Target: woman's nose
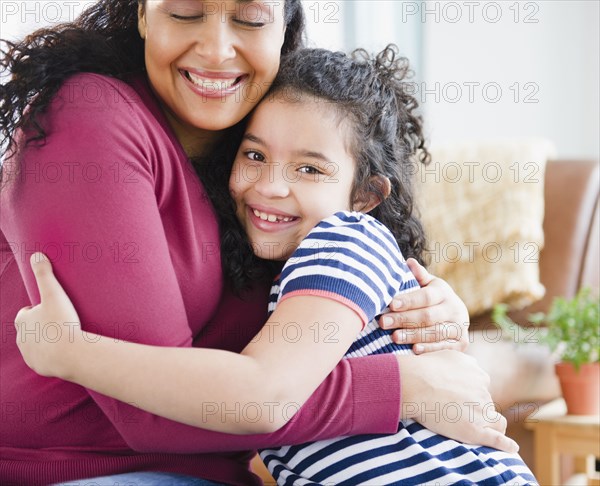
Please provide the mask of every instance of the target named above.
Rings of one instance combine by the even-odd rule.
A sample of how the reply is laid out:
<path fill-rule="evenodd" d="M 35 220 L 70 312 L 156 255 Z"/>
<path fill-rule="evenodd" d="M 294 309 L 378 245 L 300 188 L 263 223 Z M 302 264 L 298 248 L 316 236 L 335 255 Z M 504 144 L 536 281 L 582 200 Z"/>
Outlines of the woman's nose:
<path fill-rule="evenodd" d="M 219 66 L 228 60 L 235 58 L 236 52 L 234 45 L 234 34 L 231 30 L 226 19 L 218 11 L 205 16 L 203 28 L 199 31 L 195 49 L 196 54 L 204 59 L 207 65 L 206 67 Z"/>
<path fill-rule="evenodd" d="M 283 198 L 288 196 L 290 191 L 289 181 L 287 181 L 283 173 L 281 164 L 273 163 L 275 164 L 267 164 L 263 166 L 261 171 L 260 176 L 255 184 L 255 190 L 264 197 L 271 198 Z"/>

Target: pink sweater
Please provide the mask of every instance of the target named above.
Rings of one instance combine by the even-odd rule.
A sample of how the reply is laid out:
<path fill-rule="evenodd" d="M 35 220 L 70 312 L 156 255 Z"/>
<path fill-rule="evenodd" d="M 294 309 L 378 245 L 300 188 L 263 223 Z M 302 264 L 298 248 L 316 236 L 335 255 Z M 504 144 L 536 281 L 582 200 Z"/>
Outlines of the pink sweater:
<path fill-rule="evenodd" d="M 342 361 L 292 420 L 276 433 L 265 435 L 229 435 L 186 426 L 153 415 L 68 382 L 38 376 L 26 367 L 15 345 L 14 317 L 20 307 L 40 301 L 28 260 L 30 253 L 41 249 L 51 258 L 57 275 L 77 307 L 85 329 L 127 340 L 165 346 L 198 346 L 240 351 L 259 330 L 265 319 L 268 288 L 257 289 L 243 301 L 224 292 L 220 264 L 218 230 L 214 212 L 197 177 L 145 80 L 139 79 L 129 84 L 99 75 L 79 74 L 66 81 L 43 120 L 48 135 L 45 145 L 32 145 L 23 152 L 19 170 L 6 166 L 5 178 L 10 182 L 0 193 L 0 274 L 2 333 L 0 356 L 0 483 L 34 485 L 137 470 L 171 471 L 235 485 L 259 484 L 259 480 L 247 470 L 255 448 L 297 443 L 343 435 L 396 432 L 399 415 L 399 376 L 395 357 L 387 355 Z M 222 413 L 226 421 L 253 410 L 223 410 L 216 404 L 199 405 L 199 411 Z M 32 328 L 39 339 L 53 339 Z M 68 332 L 67 326 L 53 328 L 53 332 Z"/>

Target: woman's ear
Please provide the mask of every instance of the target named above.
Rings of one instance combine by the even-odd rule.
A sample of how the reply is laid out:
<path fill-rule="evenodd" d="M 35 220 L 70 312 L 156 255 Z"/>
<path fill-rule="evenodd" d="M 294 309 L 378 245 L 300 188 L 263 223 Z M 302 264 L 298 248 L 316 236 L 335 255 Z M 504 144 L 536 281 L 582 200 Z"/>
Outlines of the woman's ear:
<path fill-rule="evenodd" d="M 142 39 L 146 39 L 146 18 L 145 5 L 141 2 L 139 2 L 138 7 L 138 31 Z"/>
<path fill-rule="evenodd" d="M 376 207 L 391 194 L 391 184 L 389 178 L 382 176 L 372 176 L 369 180 L 369 190 L 359 191 L 357 196 L 353 205 L 353 210 L 368 213 Z M 380 198 L 382 194 L 384 198 Z"/>

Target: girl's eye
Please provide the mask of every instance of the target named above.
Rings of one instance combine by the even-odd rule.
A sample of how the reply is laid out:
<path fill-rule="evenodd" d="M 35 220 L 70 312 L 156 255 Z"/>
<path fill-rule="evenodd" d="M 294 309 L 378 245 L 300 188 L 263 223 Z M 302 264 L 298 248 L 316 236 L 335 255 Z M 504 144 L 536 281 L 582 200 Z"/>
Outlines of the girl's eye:
<path fill-rule="evenodd" d="M 317 168 L 313 166 L 303 166 L 298 169 L 300 173 L 303 173 L 313 175 L 319 175 L 323 174 L 323 172 Z"/>
<path fill-rule="evenodd" d="M 264 155 L 259 152 L 252 150 L 248 150 L 244 152 L 244 153 L 248 159 L 249 159 L 253 161 L 263 162 L 266 160 L 265 159 Z"/>

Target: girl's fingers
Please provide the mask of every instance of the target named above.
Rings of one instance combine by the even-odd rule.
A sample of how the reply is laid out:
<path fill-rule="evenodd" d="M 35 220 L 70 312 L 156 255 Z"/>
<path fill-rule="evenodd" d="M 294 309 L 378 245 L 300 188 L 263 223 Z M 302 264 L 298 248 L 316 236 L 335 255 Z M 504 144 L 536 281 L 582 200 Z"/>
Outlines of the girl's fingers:
<path fill-rule="evenodd" d="M 54 275 L 52 266 L 48 258 L 43 253 L 37 252 L 31 255 L 30 260 L 31 267 L 35 277 L 39 292 L 41 301 L 43 301 L 62 294 L 64 291 Z"/>
<path fill-rule="evenodd" d="M 34 307 L 30 306 L 25 306 L 19 310 L 15 318 L 14 324 L 17 331 L 17 333 L 19 333 L 21 326 L 21 325 L 25 319 L 24 313 L 25 314 L 27 313 Z"/>

